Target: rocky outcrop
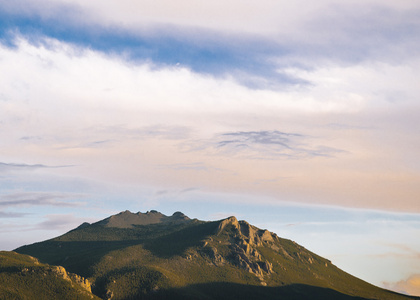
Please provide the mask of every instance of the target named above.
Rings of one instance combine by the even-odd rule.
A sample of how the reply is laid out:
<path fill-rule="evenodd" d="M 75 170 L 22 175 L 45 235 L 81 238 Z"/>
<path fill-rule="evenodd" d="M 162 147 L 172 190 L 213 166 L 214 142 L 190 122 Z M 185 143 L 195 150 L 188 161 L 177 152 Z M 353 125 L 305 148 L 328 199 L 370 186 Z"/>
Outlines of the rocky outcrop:
<path fill-rule="evenodd" d="M 249 272 L 254 274 L 262 279 L 266 275 L 272 274 L 272 265 L 269 261 L 265 260 L 255 247 L 247 242 L 245 239 L 241 239 L 239 238 L 237 242 L 231 245 L 232 253 L 232 258 L 233 263 L 239 267 L 248 271 Z"/>
<path fill-rule="evenodd" d="M 83 277 L 76 274 L 69 273 L 71 280 L 75 282 L 75 283 L 79 285 L 86 290 L 90 292 L 91 292 L 91 284 L 88 279 L 84 278 Z"/>
<path fill-rule="evenodd" d="M 263 281 L 264 276 L 270 275 L 273 271 L 271 262 L 267 261 L 259 252 L 257 248 L 266 244 L 269 246 L 274 245 L 274 236 L 267 230 L 262 230 L 255 227 L 244 221 L 239 221 L 233 216 L 220 221 L 217 231 L 217 236 L 219 236 L 223 233 L 228 234 L 228 237 L 231 251 L 229 257 L 224 258 L 233 264 L 257 276 Z"/>
<path fill-rule="evenodd" d="M 267 230 L 261 230 L 245 221 L 239 221 L 233 216 L 220 221 L 217 232 L 219 236 L 228 225 L 232 225 L 237 232 L 237 235 L 251 245 L 260 246 L 265 242 L 274 242 L 273 234 Z"/>
<path fill-rule="evenodd" d="M 272 234 L 267 230 L 262 230 L 255 227 L 251 225 L 245 221 L 239 221 L 239 226 L 242 236 L 246 239 L 249 244 L 253 245 L 260 246 L 265 242 L 273 242 L 274 240 Z"/>
<path fill-rule="evenodd" d="M 228 218 L 221 221 L 220 222 L 217 231 L 217 235 L 221 234 L 226 227 L 226 226 L 231 225 L 238 230 L 239 230 L 239 223 L 235 216 L 232 216 Z"/>
<path fill-rule="evenodd" d="M 239 221 L 233 216 L 220 221 L 217 232 L 217 235 L 220 235 L 227 226 L 229 225 L 233 226 L 235 231 L 237 231 L 237 235 L 243 239 L 249 244 L 257 246 L 261 246 L 265 242 L 274 242 L 273 234 L 266 230 L 261 230 L 245 221 Z"/>
<path fill-rule="evenodd" d="M 60 266 L 54 266 L 52 270 L 57 276 L 61 277 L 66 280 L 70 280 L 70 278 L 68 276 L 67 272 L 64 267 Z"/>
<path fill-rule="evenodd" d="M 60 266 L 55 266 L 52 268 L 52 272 L 57 276 L 69 281 L 73 284 L 76 284 L 80 286 L 87 291 L 91 293 L 91 283 L 86 279 L 76 274 L 70 273 L 67 272 L 64 267 Z"/>
<path fill-rule="evenodd" d="M 225 258 L 221 255 L 218 252 L 217 248 L 209 246 L 205 246 L 200 252 L 202 255 L 203 256 L 207 257 L 213 264 L 217 266 L 222 265 L 225 263 Z"/>

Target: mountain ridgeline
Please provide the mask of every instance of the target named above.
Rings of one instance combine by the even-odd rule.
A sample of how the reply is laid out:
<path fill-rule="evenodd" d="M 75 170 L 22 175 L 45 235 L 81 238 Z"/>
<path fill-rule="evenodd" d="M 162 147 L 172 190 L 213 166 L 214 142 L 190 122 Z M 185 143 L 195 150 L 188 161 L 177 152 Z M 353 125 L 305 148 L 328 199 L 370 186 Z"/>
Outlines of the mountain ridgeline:
<path fill-rule="evenodd" d="M 328 260 L 319 256 L 290 240 L 281 238 L 267 230 L 263 230 L 232 217 L 218 221 L 208 222 L 189 218 L 179 211 L 168 217 L 156 211 L 133 213 L 126 211 L 92 224 L 84 223 L 77 228 L 63 235 L 53 239 L 17 248 L 16 252 L 36 257 L 40 262 L 52 265 L 63 266 L 67 271 L 87 279 L 91 284 L 92 297 L 99 297 L 103 299 L 350 299 L 420 299 L 399 294 L 374 286 L 344 272 L 336 267 Z"/>

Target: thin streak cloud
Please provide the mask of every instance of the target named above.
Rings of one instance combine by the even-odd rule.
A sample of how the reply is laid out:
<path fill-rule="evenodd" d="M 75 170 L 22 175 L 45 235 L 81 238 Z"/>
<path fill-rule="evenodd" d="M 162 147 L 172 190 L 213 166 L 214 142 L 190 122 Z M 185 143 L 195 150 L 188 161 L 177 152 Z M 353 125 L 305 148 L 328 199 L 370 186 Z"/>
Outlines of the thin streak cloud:
<path fill-rule="evenodd" d="M 82 196 L 81 195 L 71 194 L 57 193 L 35 192 L 21 192 L 19 193 L 15 193 L 4 195 L 0 195 L 0 206 L 4 207 L 27 206 L 47 206 L 70 207 L 76 207 L 82 205 L 82 202 L 78 202 L 62 201 L 65 199 L 69 199 Z"/>
<path fill-rule="evenodd" d="M 49 214 L 51 215 L 47 215 L 43 218 L 47 220 L 45 220 L 37 224 L 34 228 L 34 230 L 68 230 L 72 229 L 76 226 L 80 225 L 81 223 L 86 222 L 86 219 L 78 217 L 72 214 Z"/>
<path fill-rule="evenodd" d="M 0 210 L 0 219 L 13 218 L 22 218 L 26 216 L 28 214 L 23 213 L 11 212 L 1 212 Z"/>
<path fill-rule="evenodd" d="M 32 164 L 12 163 L 6 163 L 0 162 L 0 171 L 5 172 L 5 171 L 22 170 L 32 170 L 41 169 L 48 168 L 46 169 L 53 168 L 51 169 L 58 168 L 64 168 L 73 167 L 72 165 L 54 166 L 45 165 L 41 164 L 36 164 L 30 165 Z"/>
<path fill-rule="evenodd" d="M 289 159 L 316 157 L 320 156 L 325 157 L 332 157 L 337 154 L 345 152 L 344 150 L 334 148 L 320 145 L 317 146 L 309 145 L 309 140 L 313 140 L 313 137 L 295 133 L 288 133 L 277 131 L 253 131 L 249 132 L 233 132 L 220 134 L 217 138 L 218 140 L 215 145 L 216 149 L 222 152 L 235 153 L 249 153 L 249 158 L 268 159 L 272 159 L 282 157 Z"/>

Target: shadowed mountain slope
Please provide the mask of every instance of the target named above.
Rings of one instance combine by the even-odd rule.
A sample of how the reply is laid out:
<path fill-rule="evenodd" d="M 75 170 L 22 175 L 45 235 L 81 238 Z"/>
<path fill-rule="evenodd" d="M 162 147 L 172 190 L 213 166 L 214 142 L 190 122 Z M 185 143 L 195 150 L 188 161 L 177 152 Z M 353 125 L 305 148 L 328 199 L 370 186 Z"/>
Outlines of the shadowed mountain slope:
<path fill-rule="evenodd" d="M 17 252 L 32 255 L 49 264 L 62 265 L 71 272 L 76 273 L 89 279 L 93 283 L 92 288 L 93 293 L 104 299 L 382 299 L 417 299 L 395 293 L 376 287 L 348 274 L 334 266 L 330 261 L 319 256 L 292 241 L 281 238 L 267 230 L 263 230 L 232 217 L 220 221 L 208 222 L 191 219 L 178 212 L 169 217 L 155 211 L 144 213 L 133 213 L 126 211 L 93 224 L 84 223 L 74 230 L 54 239 L 18 248 Z"/>

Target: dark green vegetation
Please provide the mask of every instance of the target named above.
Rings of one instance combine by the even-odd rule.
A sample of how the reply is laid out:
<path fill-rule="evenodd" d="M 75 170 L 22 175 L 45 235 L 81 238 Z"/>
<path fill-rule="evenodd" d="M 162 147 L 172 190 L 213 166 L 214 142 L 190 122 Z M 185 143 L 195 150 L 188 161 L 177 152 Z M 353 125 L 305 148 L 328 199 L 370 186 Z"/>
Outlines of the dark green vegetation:
<path fill-rule="evenodd" d="M 266 230 L 261 230 L 243 221 L 238 221 L 233 217 L 221 221 L 207 222 L 189 219 L 180 212 L 168 217 L 155 211 L 133 214 L 127 211 L 93 224 L 85 223 L 75 229 L 57 238 L 15 249 L 19 253 L 31 255 L 46 263 L 63 266 L 69 271 L 87 278 L 93 283 L 92 292 L 104 299 L 382 299 L 416 299 L 373 286 L 342 271 L 323 258 L 318 256 L 292 241 L 280 238 Z"/>
<path fill-rule="evenodd" d="M 41 264 L 38 260 L 33 257 L 12 252 L 0 251 L 0 299 L 26 299 L 30 300 L 35 299 L 67 299 L 71 300 L 76 299 L 99 299 L 91 293 L 89 283 L 78 275 L 67 273 L 64 268 Z"/>

